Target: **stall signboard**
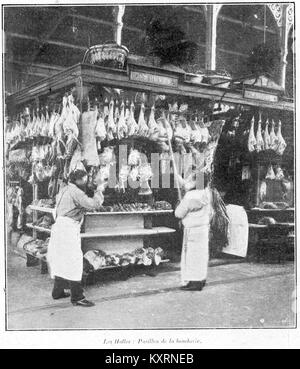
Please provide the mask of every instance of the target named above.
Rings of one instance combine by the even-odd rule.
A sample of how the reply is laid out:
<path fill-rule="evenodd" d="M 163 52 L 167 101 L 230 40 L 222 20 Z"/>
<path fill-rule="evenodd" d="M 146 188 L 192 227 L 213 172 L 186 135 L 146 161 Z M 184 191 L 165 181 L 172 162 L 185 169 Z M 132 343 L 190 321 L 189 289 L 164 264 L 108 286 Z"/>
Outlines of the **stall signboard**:
<path fill-rule="evenodd" d="M 264 101 L 275 103 L 279 102 L 278 101 L 278 97 L 277 95 L 259 91 L 251 90 L 245 90 L 244 93 L 244 98 L 248 98 L 248 99 Z"/>
<path fill-rule="evenodd" d="M 178 85 L 178 78 L 177 78 L 150 73 L 141 72 L 137 71 L 131 71 L 130 74 L 130 80 L 143 83 L 150 84 L 172 87 L 176 88 Z"/>

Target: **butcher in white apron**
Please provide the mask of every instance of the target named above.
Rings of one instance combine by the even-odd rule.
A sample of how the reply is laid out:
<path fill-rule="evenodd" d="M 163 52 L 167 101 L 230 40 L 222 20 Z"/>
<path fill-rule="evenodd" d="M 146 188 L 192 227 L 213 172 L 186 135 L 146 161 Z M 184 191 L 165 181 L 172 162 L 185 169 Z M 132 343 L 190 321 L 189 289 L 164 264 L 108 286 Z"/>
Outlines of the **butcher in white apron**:
<path fill-rule="evenodd" d="M 87 182 L 87 175 L 85 171 L 81 170 L 76 170 L 70 174 L 68 185 L 63 188 L 57 196 L 56 205 L 56 220 L 51 230 L 50 242 L 49 242 L 47 258 L 51 276 L 54 280 L 54 285 L 52 295 L 54 299 L 69 297 L 70 295 L 65 293 L 64 289 L 69 287 L 71 292 L 71 302 L 75 305 L 87 307 L 95 305 L 93 303 L 85 299 L 81 283 L 83 270 L 83 256 L 81 246 L 80 230 L 85 211 L 92 211 L 98 208 L 102 205 L 104 198 L 102 192 L 104 189 L 103 184 L 98 186 L 93 198 L 88 197 L 83 190 Z"/>
<path fill-rule="evenodd" d="M 177 218 L 182 219 L 182 223 L 184 227 L 183 243 L 181 261 L 181 279 L 182 285 L 181 289 L 188 290 L 201 291 L 204 287 L 206 283 L 209 257 L 209 237 L 210 223 L 215 213 L 220 214 L 221 210 L 218 196 L 216 191 L 207 186 L 205 189 L 201 190 L 196 189 L 196 175 L 192 174 L 184 183 L 184 189 L 187 192 L 174 213 Z"/>

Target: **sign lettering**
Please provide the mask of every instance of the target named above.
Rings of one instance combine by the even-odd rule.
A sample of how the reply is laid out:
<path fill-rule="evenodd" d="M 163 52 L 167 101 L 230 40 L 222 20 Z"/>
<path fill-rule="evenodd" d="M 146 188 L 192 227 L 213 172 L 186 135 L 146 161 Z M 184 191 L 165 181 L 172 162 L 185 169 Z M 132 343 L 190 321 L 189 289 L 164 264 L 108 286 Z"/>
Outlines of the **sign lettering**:
<path fill-rule="evenodd" d="M 178 79 L 176 78 L 163 76 L 154 74 L 140 72 L 132 71 L 131 70 L 130 79 L 134 81 L 152 84 L 173 87 L 177 87 L 178 83 Z"/>
<path fill-rule="evenodd" d="M 258 100 L 261 100 L 269 102 L 274 102 L 274 103 L 278 102 L 278 96 L 262 92 L 255 91 L 245 90 L 244 97 L 246 98 Z"/>

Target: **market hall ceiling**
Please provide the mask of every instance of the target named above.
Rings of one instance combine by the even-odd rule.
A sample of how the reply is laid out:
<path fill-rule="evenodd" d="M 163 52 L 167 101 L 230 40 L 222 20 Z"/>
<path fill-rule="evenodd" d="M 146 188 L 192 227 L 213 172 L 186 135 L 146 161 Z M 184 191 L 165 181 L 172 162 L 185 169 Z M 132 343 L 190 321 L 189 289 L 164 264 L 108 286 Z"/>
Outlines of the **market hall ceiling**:
<path fill-rule="evenodd" d="M 4 24 L 6 48 L 6 62 L 15 64 L 24 70 L 24 66 L 47 65 L 57 68 L 67 67 L 82 61 L 85 50 L 91 45 L 100 44 L 113 39 L 113 20 L 112 7 L 108 6 L 44 7 L 11 7 L 4 7 Z M 205 24 L 204 6 L 184 6 L 127 6 L 125 10 L 122 43 L 129 48 L 131 53 L 142 55 L 146 54 L 144 39 L 145 35 L 145 25 L 150 16 L 168 16 L 171 7 L 173 12 L 179 14 L 180 25 L 187 35 L 189 39 L 197 43 L 199 47 L 198 58 L 196 63 L 203 68 L 206 33 Z M 220 64 L 229 57 L 233 55 L 235 59 L 245 57 L 249 51 L 249 46 L 255 46 L 256 41 L 262 38 L 264 6 L 257 5 L 228 6 L 224 5 L 219 13 L 217 46 L 220 54 L 219 58 Z M 267 11 L 266 30 L 268 38 L 273 42 L 278 42 L 278 29 L 270 11 Z M 36 69 L 32 68 L 29 72 L 33 74 Z M 245 38 L 249 38 L 249 42 L 245 42 Z"/>

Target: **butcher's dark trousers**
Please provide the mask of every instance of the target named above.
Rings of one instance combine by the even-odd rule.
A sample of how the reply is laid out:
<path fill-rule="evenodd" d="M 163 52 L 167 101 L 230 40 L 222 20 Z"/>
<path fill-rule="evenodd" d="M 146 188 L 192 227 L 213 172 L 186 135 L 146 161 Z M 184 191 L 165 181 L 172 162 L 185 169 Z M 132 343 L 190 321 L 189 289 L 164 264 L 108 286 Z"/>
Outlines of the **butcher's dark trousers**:
<path fill-rule="evenodd" d="M 66 289 L 70 289 L 71 295 L 71 302 L 74 302 L 79 301 L 85 298 L 83 291 L 82 285 L 80 281 L 71 281 L 64 279 L 60 277 L 55 277 L 53 291 L 52 290 L 52 295 L 53 299 L 58 299 L 63 296 L 65 288 Z"/>

